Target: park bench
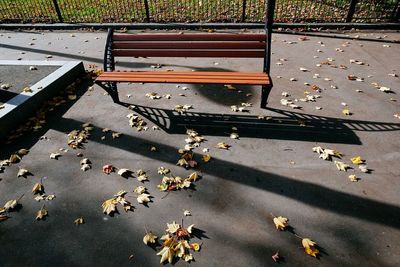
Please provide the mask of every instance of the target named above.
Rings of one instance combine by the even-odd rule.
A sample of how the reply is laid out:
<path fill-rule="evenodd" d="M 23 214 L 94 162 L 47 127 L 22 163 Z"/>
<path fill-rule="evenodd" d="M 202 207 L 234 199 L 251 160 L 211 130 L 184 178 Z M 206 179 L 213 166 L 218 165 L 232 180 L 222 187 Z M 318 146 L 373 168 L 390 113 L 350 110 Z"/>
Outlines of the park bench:
<path fill-rule="evenodd" d="M 117 83 L 165 83 L 206 84 L 243 85 L 252 85 L 261 86 L 261 107 L 265 107 L 269 93 L 272 87 L 272 82 L 269 75 L 270 64 L 273 9 L 268 7 L 267 17 L 265 25 L 265 33 L 196 33 L 130 34 L 115 34 L 113 29 L 109 29 L 106 43 L 104 61 L 104 71 L 96 78 L 96 83 L 106 90 L 115 102 L 119 102 Z M 204 57 L 221 58 L 263 58 L 263 70 L 259 72 L 214 72 L 210 71 L 202 72 L 149 71 L 115 70 L 115 57 L 171 57 L 200 58 Z"/>

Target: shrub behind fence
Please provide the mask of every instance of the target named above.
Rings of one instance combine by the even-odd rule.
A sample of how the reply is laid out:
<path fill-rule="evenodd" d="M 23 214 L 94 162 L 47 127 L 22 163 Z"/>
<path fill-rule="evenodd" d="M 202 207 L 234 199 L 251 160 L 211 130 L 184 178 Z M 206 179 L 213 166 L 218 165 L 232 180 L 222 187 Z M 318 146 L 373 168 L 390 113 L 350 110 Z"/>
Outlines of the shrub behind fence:
<path fill-rule="evenodd" d="M 116 22 L 122 23 L 137 22 L 260 22 L 264 20 L 265 14 L 265 0 L 0 0 L 0 23 L 52 23 L 56 22 L 77 23 L 97 23 Z M 376 22 L 399 21 L 399 0 L 277 0 L 275 15 L 275 21 L 291 23 L 296 22 Z"/>

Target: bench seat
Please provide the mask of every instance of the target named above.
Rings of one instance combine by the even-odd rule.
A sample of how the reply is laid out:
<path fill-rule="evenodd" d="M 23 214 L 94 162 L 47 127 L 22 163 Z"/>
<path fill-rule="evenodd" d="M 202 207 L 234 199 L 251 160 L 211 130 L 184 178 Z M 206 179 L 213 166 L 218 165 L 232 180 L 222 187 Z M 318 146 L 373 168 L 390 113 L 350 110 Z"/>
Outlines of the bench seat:
<path fill-rule="evenodd" d="M 110 72 L 104 72 L 97 77 L 97 82 L 132 82 L 137 83 L 141 82 L 148 83 L 178 83 L 201 84 L 225 84 L 248 85 L 270 85 L 270 78 L 267 73 L 247 72 L 186 72 L 164 71 L 112 71 Z"/>

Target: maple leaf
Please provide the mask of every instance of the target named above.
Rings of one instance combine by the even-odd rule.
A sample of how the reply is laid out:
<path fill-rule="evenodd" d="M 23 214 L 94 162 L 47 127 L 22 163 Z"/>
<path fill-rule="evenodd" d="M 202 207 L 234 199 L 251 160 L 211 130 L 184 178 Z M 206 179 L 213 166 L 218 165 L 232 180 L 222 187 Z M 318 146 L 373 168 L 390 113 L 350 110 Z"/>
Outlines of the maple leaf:
<path fill-rule="evenodd" d="M 175 254 L 174 249 L 169 247 L 163 247 L 163 249 L 159 252 L 156 254 L 158 255 L 162 256 L 161 257 L 160 263 L 162 263 L 168 260 L 169 263 L 172 263 L 173 258 Z"/>
<path fill-rule="evenodd" d="M 202 161 L 206 163 L 210 161 L 211 159 L 211 155 L 209 154 L 204 155 L 202 157 Z"/>
<path fill-rule="evenodd" d="M 116 211 L 116 204 L 119 202 L 114 198 L 112 198 L 107 200 L 102 203 L 103 213 L 109 215 L 114 212 Z"/>
<path fill-rule="evenodd" d="M 18 163 L 21 159 L 21 157 L 20 156 L 16 154 L 11 154 L 13 155 L 10 155 L 9 161 L 12 163 Z"/>
<path fill-rule="evenodd" d="M 288 225 L 288 219 L 284 217 L 280 216 L 279 217 L 275 217 L 274 216 L 273 221 L 275 225 L 277 230 L 281 230 L 279 231 L 285 230 L 285 229 Z"/>
<path fill-rule="evenodd" d="M 86 171 L 90 169 L 91 169 L 91 165 L 87 164 L 83 164 L 81 167 L 82 172 L 83 171 Z"/>
<path fill-rule="evenodd" d="M 84 158 L 80 161 L 80 165 L 91 164 L 91 162 L 88 158 Z"/>
<path fill-rule="evenodd" d="M 166 232 L 173 234 L 180 228 L 180 225 L 175 223 L 175 222 L 174 220 L 171 224 L 167 223 L 167 227 Z"/>
<path fill-rule="evenodd" d="M 27 149 L 19 149 L 17 152 L 18 155 L 20 156 L 24 156 L 28 154 L 29 152 L 29 150 Z"/>
<path fill-rule="evenodd" d="M 32 193 L 35 194 L 42 193 L 44 190 L 43 184 L 41 183 L 36 183 L 33 187 L 32 189 Z"/>
<path fill-rule="evenodd" d="M 129 177 L 132 172 L 128 169 L 125 169 L 123 168 L 118 170 L 118 175 L 122 176 L 123 177 Z"/>
<path fill-rule="evenodd" d="M 316 257 L 318 256 L 319 250 L 315 247 L 316 245 L 317 244 L 313 241 L 307 238 L 303 238 L 302 240 L 302 244 L 305 250 L 305 253 L 311 256 Z"/>
<path fill-rule="evenodd" d="M 134 192 L 138 194 L 142 194 L 146 192 L 146 188 L 143 186 L 139 186 L 135 188 L 134 191 Z"/>
<path fill-rule="evenodd" d="M 216 147 L 220 149 L 223 149 L 228 150 L 230 147 L 231 146 L 223 142 L 221 142 L 217 144 Z"/>
<path fill-rule="evenodd" d="M 350 175 L 347 177 L 351 180 L 349 181 L 355 182 L 359 182 L 357 181 L 361 178 L 356 177 L 356 175 Z"/>
<path fill-rule="evenodd" d="M 230 134 L 230 138 L 235 139 L 239 139 L 239 134 L 234 132 Z"/>
<path fill-rule="evenodd" d="M 367 168 L 369 167 L 365 164 L 362 164 L 358 165 L 358 166 L 361 172 L 365 173 L 369 173 L 371 171 Z"/>
<path fill-rule="evenodd" d="M 352 114 L 349 109 L 343 109 L 342 112 L 343 114 L 348 116 L 352 115 Z"/>
<path fill-rule="evenodd" d="M 140 194 L 137 198 L 138 203 L 142 204 L 146 204 L 146 203 L 150 202 L 150 194 L 145 193 L 141 193 L 143 194 Z"/>
<path fill-rule="evenodd" d="M 199 179 L 200 175 L 199 176 L 198 172 L 194 172 L 190 174 L 188 178 L 189 181 L 194 182 Z"/>
<path fill-rule="evenodd" d="M 321 146 L 315 146 L 317 147 L 313 147 L 312 150 L 317 153 L 320 154 L 321 154 L 325 151 L 324 150 Z"/>
<path fill-rule="evenodd" d="M 151 231 L 147 233 L 146 234 L 143 238 L 143 240 L 144 244 L 148 245 L 148 243 L 154 244 L 156 241 L 157 237 L 158 236 L 154 235 Z"/>
<path fill-rule="evenodd" d="M 185 254 L 183 257 L 183 259 L 187 262 L 189 262 L 193 260 L 194 259 L 192 254 L 190 252 L 189 254 Z"/>
<path fill-rule="evenodd" d="M 77 218 L 75 221 L 74 219 L 74 224 L 78 226 L 85 223 L 85 222 L 83 218 L 84 217 L 81 217 Z"/>
<path fill-rule="evenodd" d="M 104 165 L 102 169 L 104 173 L 109 174 L 115 170 L 116 169 L 112 166 L 114 165 L 106 164 L 108 165 Z"/>
<path fill-rule="evenodd" d="M 18 205 L 18 201 L 16 200 L 10 200 L 6 202 L 4 206 L 4 210 L 7 211 L 12 210 Z"/>
<path fill-rule="evenodd" d="M 168 174 L 170 171 L 171 170 L 162 166 L 158 168 L 158 173 L 164 175 Z"/>
<path fill-rule="evenodd" d="M 361 156 L 357 156 L 352 158 L 351 159 L 352 163 L 358 165 L 362 164 L 366 161 L 362 159 Z"/>
<path fill-rule="evenodd" d="M 46 216 L 48 216 L 48 212 L 44 207 L 44 206 L 37 212 L 36 216 L 36 220 L 41 220 L 45 219 Z"/>
<path fill-rule="evenodd" d="M 61 154 L 59 153 L 51 153 L 50 155 L 50 159 L 54 159 L 58 160 L 59 157 L 61 157 Z"/>
<path fill-rule="evenodd" d="M 347 171 L 348 168 L 350 168 L 350 166 L 342 162 L 338 161 L 334 161 L 335 165 L 339 171 Z"/>
<path fill-rule="evenodd" d="M 272 254 L 272 260 L 275 262 L 279 262 L 280 259 L 279 252 L 278 250 L 273 256 Z"/>
<path fill-rule="evenodd" d="M 184 210 L 184 216 L 191 216 L 191 212 L 188 210 Z"/>

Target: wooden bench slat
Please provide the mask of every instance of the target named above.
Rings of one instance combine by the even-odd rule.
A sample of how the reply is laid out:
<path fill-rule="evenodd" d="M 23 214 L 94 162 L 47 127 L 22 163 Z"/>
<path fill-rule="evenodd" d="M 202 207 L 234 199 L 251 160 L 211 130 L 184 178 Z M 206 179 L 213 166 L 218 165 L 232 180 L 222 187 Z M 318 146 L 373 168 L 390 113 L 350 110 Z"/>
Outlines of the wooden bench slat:
<path fill-rule="evenodd" d="M 226 33 L 228 34 L 220 33 L 215 34 L 117 34 L 113 36 L 113 41 L 160 41 L 158 40 L 167 41 L 266 41 L 266 34 L 238 34 Z"/>
<path fill-rule="evenodd" d="M 269 80 L 255 80 L 251 79 L 247 80 L 245 79 L 235 80 L 229 79 L 231 78 L 225 79 L 214 79 L 210 78 L 206 79 L 200 78 L 202 79 L 188 78 L 164 78 L 160 79 L 158 78 L 144 77 L 146 78 L 140 77 L 104 77 L 99 76 L 96 81 L 105 82 L 133 82 L 166 83 L 182 83 L 205 84 L 227 84 L 260 85 L 266 85 L 270 84 Z"/>
<path fill-rule="evenodd" d="M 182 79 L 186 78 L 201 79 L 208 79 L 206 78 L 215 79 L 222 79 L 241 80 L 245 79 L 258 80 L 264 80 L 268 78 L 265 76 L 257 76 L 259 77 L 253 76 L 237 76 L 239 77 L 226 76 L 220 75 L 222 76 L 212 76 L 202 75 L 204 76 L 195 75 L 191 76 L 187 75 L 106 75 L 108 74 L 100 76 L 106 78 L 106 77 L 111 78 L 130 78 L 132 77 L 137 78 L 141 78 L 145 79 L 149 78 L 168 79 L 177 79 L 182 78 Z"/>
<path fill-rule="evenodd" d="M 180 51 L 174 50 L 154 50 L 151 49 L 147 50 L 113 50 L 113 55 L 116 57 L 212 57 L 219 58 L 217 57 L 236 58 L 264 58 L 265 50 L 247 51 L 241 51 L 235 50 L 237 51 L 222 50 L 218 51 L 214 50 L 201 50 L 203 51 L 195 50 L 196 51 L 188 50 L 184 50 Z"/>
<path fill-rule="evenodd" d="M 219 43 L 211 42 L 114 42 L 113 45 L 113 49 L 212 49 L 256 49 L 260 50 L 265 49 L 266 44 L 262 42 L 217 42 Z"/>
<path fill-rule="evenodd" d="M 120 75 L 122 76 L 127 75 L 127 76 L 131 75 L 144 76 L 160 76 L 158 75 L 167 76 L 206 76 L 210 77 L 217 76 L 221 76 L 233 78 L 238 77 L 268 77 L 267 73 L 255 72 L 196 72 L 198 71 L 192 72 L 185 72 L 165 71 L 115 71 L 111 72 L 104 72 L 100 75 L 105 76 L 116 76 Z"/>

